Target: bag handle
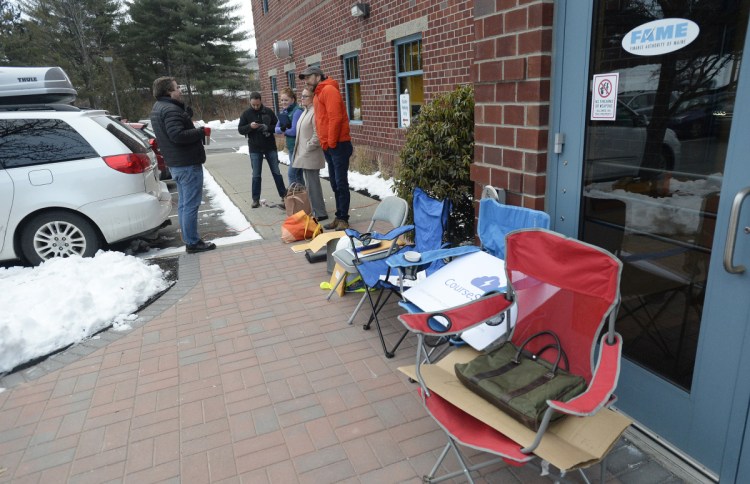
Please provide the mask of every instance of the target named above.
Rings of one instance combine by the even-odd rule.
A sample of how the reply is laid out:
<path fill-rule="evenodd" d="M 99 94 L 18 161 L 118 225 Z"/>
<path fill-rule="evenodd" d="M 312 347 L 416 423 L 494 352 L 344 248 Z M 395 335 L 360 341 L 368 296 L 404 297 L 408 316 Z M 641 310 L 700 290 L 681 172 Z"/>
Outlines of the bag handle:
<path fill-rule="evenodd" d="M 321 228 L 319 223 L 315 217 L 307 215 L 307 219 L 305 225 L 304 233 L 303 236 L 305 240 L 309 240 L 306 238 L 309 231 L 311 234 L 310 240 L 315 238 L 318 234 Z M 313 225 L 311 227 L 311 221 Z"/>
<path fill-rule="evenodd" d="M 566 368 L 569 372 L 569 362 L 567 356 L 563 350 L 559 338 L 553 331 L 545 330 L 529 336 L 519 347 L 513 360 L 513 363 L 520 364 L 522 354 L 526 345 L 536 338 L 546 335 L 550 336 L 556 341 L 552 344 L 545 345 L 537 354 L 532 354 L 531 359 L 534 360 L 540 356 L 546 351 L 550 349 L 557 349 L 557 357 L 553 364 L 552 375 L 556 374 L 557 369 L 562 358 Z"/>
<path fill-rule="evenodd" d="M 305 185 L 299 184 L 301 183 L 294 182 L 288 187 L 287 192 L 287 193 L 284 198 L 290 197 L 303 193 L 307 191 Z"/>

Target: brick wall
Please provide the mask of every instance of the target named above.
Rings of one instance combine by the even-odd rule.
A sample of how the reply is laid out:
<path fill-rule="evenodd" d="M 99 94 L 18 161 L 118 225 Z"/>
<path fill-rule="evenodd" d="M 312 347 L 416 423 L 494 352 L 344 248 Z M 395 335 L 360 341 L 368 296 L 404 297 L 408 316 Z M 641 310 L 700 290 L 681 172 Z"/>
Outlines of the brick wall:
<path fill-rule="evenodd" d="M 337 47 L 352 41 L 361 40 L 359 59 L 362 99 L 362 124 L 351 124 L 353 144 L 370 146 L 370 152 L 384 163 L 393 165 L 404 142 L 405 129 L 398 128 L 398 119 L 394 47 L 392 42 L 386 40 L 386 30 L 427 17 L 427 29 L 422 32 L 425 101 L 429 101 L 438 93 L 452 90 L 455 85 L 471 82 L 474 34 L 473 0 L 392 0 L 370 1 L 370 17 L 365 19 L 351 17 L 352 0 L 268 0 L 269 10 L 265 15 L 262 11 L 262 0 L 251 0 L 258 51 L 260 76 L 264 104 L 272 106 L 268 71 L 276 68 L 278 89 L 288 86 L 284 66 L 294 62 L 296 74 L 306 67 L 306 58 L 320 54 L 321 67 L 326 74 L 338 81 L 344 95 L 342 59 L 337 52 Z M 293 57 L 278 60 L 273 54 L 272 46 L 276 40 L 293 40 Z M 297 93 L 303 85 L 298 80 Z"/>
<path fill-rule="evenodd" d="M 479 195 L 483 186 L 488 184 L 507 190 L 508 203 L 544 210 L 547 163 L 553 12 L 553 0 L 475 0 L 474 23 L 476 38 L 474 45 L 475 64 L 472 69 L 472 78 L 475 84 L 475 161 L 472 166 L 471 178 L 475 181 L 475 195 Z"/>

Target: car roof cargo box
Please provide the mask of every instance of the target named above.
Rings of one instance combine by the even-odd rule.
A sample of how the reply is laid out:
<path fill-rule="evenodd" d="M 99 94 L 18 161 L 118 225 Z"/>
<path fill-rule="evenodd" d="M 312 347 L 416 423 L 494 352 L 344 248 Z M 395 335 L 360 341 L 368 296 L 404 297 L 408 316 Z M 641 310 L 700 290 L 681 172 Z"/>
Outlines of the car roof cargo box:
<path fill-rule="evenodd" d="M 0 105 L 35 104 L 62 103 L 70 103 L 75 100 L 77 94 L 65 72 L 60 67 L 0 67 Z"/>

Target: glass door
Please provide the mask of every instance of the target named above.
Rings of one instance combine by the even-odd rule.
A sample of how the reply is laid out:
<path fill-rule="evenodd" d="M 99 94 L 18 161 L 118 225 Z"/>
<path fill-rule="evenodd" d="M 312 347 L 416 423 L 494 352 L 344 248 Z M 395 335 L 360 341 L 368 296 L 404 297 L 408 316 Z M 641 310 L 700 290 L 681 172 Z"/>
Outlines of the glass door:
<path fill-rule="evenodd" d="M 623 352 L 630 360 L 686 391 L 691 389 L 715 227 L 735 103 L 748 11 L 737 1 L 734 9 L 718 8 L 710 2 L 662 2 L 685 5 L 666 13 L 657 2 L 611 2 L 620 8 L 602 8 L 595 12 L 590 73 L 618 73 L 619 79 L 616 113 L 613 121 L 586 120 L 583 177 L 581 238 L 609 249 L 623 260 L 622 304 L 617 328 L 624 338 Z M 649 35 L 655 40 L 676 39 L 678 30 L 692 27 L 699 33 L 693 42 L 673 52 L 654 55 L 635 55 L 625 49 L 631 45 L 649 46 Z"/>
<path fill-rule="evenodd" d="M 562 2 L 557 12 L 556 99 L 553 129 L 566 137 L 563 151 L 553 159 L 550 194 L 556 229 L 608 249 L 622 260 L 621 306 L 616 327 L 624 339 L 623 352 L 626 360 L 618 390 L 620 408 L 716 473 L 722 473 L 723 460 L 729 454 L 730 414 L 737 412 L 738 428 L 746 426 L 739 407 L 747 413 L 747 401 L 738 403 L 736 366 L 740 363 L 750 303 L 747 297 L 728 305 L 716 306 L 724 291 L 723 284 L 748 284 L 744 275 L 728 275 L 721 266 L 729 209 L 738 187 L 733 185 L 744 178 L 750 186 L 750 164 L 741 145 L 749 124 L 745 113 L 734 112 L 750 74 L 740 69 L 745 45 L 750 1 L 684 1 L 634 0 L 595 2 L 582 22 L 580 3 Z M 614 75 L 617 96 L 606 116 L 592 120 L 593 106 L 607 89 L 592 85 L 595 75 Z M 576 113 L 567 94 L 577 92 L 580 108 Z M 716 345 L 724 338 L 735 344 Z"/>

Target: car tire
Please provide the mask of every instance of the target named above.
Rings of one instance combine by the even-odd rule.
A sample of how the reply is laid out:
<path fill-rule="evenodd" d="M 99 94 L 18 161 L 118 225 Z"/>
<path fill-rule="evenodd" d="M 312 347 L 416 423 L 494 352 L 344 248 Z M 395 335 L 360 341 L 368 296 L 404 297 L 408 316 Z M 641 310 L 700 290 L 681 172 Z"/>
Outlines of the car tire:
<path fill-rule="evenodd" d="M 29 263 L 35 266 L 54 257 L 69 257 L 75 255 L 86 257 L 91 257 L 100 249 L 102 244 L 97 231 L 88 220 L 77 214 L 61 211 L 54 211 L 37 215 L 24 225 L 21 235 L 21 250 L 24 257 Z"/>

